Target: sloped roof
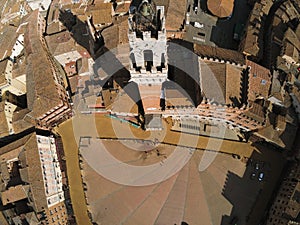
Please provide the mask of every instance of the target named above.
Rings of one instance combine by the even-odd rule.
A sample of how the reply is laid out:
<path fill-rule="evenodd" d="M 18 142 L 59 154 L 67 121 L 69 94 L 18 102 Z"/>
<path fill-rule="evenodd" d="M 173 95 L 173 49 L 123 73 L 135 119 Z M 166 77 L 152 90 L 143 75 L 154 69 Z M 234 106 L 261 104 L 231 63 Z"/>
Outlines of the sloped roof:
<path fill-rule="evenodd" d="M 205 97 L 212 99 L 219 103 L 232 104 L 232 98 L 240 99 L 240 85 L 242 68 L 234 66 L 230 64 L 204 60 L 201 60 L 200 67 L 201 65 L 201 82 L 203 83 L 202 88 L 203 88 L 202 92 L 204 93 Z"/>
<path fill-rule="evenodd" d="M 9 134 L 9 130 L 6 118 L 6 116 L 4 111 L 5 103 L 3 100 L 1 103 L 0 101 L 0 119 L 1 123 L 0 130 L 0 137 L 3 137 L 8 135 Z"/>
<path fill-rule="evenodd" d="M 205 65 L 206 63 L 207 67 L 201 67 L 201 72 L 203 72 L 203 73 L 202 78 L 205 73 L 213 73 L 211 74 L 215 77 L 219 87 L 221 89 L 223 96 L 222 96 L 225 100 L 226 92 L 226 65 L 225 63 L 207 62 L 206 60 Z M 220 102 L 222 102 L 222 99 L 215 98 L 215 101 Z M 208 71 L 205 70 L 203 71 L 202 68 L 206 68 Z M 203 83 L 205 83 L 204 81 Z"/>
<path fill-rule="evenodd" d="M 187 3 L 187 1 L 179 0 L 170 0 L 169 3 L 168 9 L 165 13 L 166 19 L 166 30 L 169 30 L 176 31 L 180 29 L 183 23 L 185 18 L 185 14 Z"/>
<path fill-rule="evenodd" d="M 146 85 L 138 85 L 144 110 L 146 114 L 149 113 L 158 111 L 160 108 L 160 101 L 161 89 L 161 85 L 154 85 L 150 86 Z"/>
<path fill-rule="evenodd" d="M 246 60 L 246 65 L 251 67 L 249 77 L 249 90 L 248 99 L 252 101 L 255 101 L 256 97 L 260 96 L 261 97 L 267 98 L 270 90 L 271 84 L 271 75 L 270 70 L 264 67 L 249 60 Z"/>
<path fill-rule="evenodd" d="M 129 10 L 129 8 L 131 4 L 130 2 L 122 2 L 124 3 L 119 3 L 116 8 L 115 11 L 116 14 L 123 13 L 127 13 Z"/>
<path fill-rule="evenodd" d="M 69 31 L 64 31 L 50 36 L 46 36 L 45 38 L 50 51 L 53 56 L 56 56 L 72 52 L 76 52 L 76 51 L 83 57 L 89 58 L 90 56 L 87 49 L 76 41 L 72 35 Z M 77 41 L 82 41 L 81 39 Z"/>
<path fill-rule="evenodd" d="M 25 35 L 25 43 L 27 59 L 27 98 L 28 108 L 32 111 L 31 114 L 36 118 L 41 116 L 56 106 L 63 103 L 61 99 L 57 90 L 57 86 L 54 80 L 51 65 L 52 62 L 49 61 L 49 57 L 45 51 L 40 40 L 38 26 L 37 22 L 38 20 L 39 12 L 34 10 L 28 19 L 28 28 Z"/>
<path fill-rule="evenodd" d="M 198 55 L 204 57 L 211 58 L 215 58 L 227 61 L 238 63 L 242 65 L 246 64 L 245 63 L 245 59 L 243 55 L 239 52 L 232 50 L 216 47 L 204 45 L 194 44 L 194 52 Z"/>
<path fill-rule="evenodd" d="M 296 29 L 295 28 L 295 33 L 300 41 L 300 25 L 299 23 Z"/>
<path fill-rule="evenodd" d="M 118 26 L 114 25 L 103 30 L 103 32 L 101 33 L 103 37 L 105 45 L 106 48 L 107 46 L 107 49 L 113 49 L 117 47 L 119 42 L 119 30 Z M 126 35 L 127 33 L 129 31 L 126 31 Z"/>
<path fill-rule="evenodd" d="M 259 29 L 255 27 L 251 26 L 250 25 L 247 29 L 245 38 L 244 43 L 243 51 L 245 54 L 249 54 L 255 56 L 259 56 L 260 58 L 259 52 L 260 54 L 260 46 L 259 41 L 260 43 Z"/>
<path fill-rule="evenodd" d="M 0 31 L 0 60 L 6 57 L 10 56 L 11 52 L 17 38 L 18 34 L 16 33 L 17 29 L 16 27 L 8 25 L 7 25 L 1 30 Z"/>
<path fill-rule="evenodd" d="M 113 22 L 112 21 L 112 5 L 109 3 L 98 3 L 94 5 L 91 5 L 86 8 L 85 15 L 90 16 L 92 16 L 93 24 L 95 25 L 105 23 L 105 24 Z"/>
<path fill-rule="evenodd" d="M 8 60 L 7 58 L 6 60 L 4 60 L 0 61 L 0 86 L 6 83 L 6 81 L 5 72 Z"/>
<path fill-rule="evenodd" d="M 259 122 L 262 123 L 265 121 L 265 114 L 263 110 L 263 107 L 260 105 L 256 103 L 251 103 L 251 106 L 249 110 L 244 113 L 247 116 L 253 119 L 254 119 Z"/>
<path fill-rule="evenodd" d="M 277 127 L 279 127 L 279 129 L 275 129 L 273 124 L 270 123 L 270 117 L 277 117 L 272 112 L 267 118 L 266 123 L 267 121 L 267 126 L 257 132 L 257 135 L 266 139 L 270 142 L 280 147 L 288 150 L 291 149 L 295 137 L 297 132 L 297 126 L 284 122 L 285 118 L 281 116 L 277 116 L 280 118 L 276 119 L 279 120 L 278 123 Z"/>
<path fill-rule="evenodd" d="M 26 164 L 28 165 L 27 170 L 28 176 L 28 180 L 30 184 L 32 197 L 33 198 L 34 206 L 34 207 L 37 213 L 38 212 L 42 211 L 47 208 L 47 204 L 44 186 L 42 170 L 40 162 L 40 158 L 39 156 L 37 142 L 36 135 L 37 134 L 33 133 L 30 138 L 24 146 L 25 153 L 26 157 Z"/>
<path fill-rule="evenodd" d="M 27 194 L 29 185 L 19 185 L 11 187 L 8 189 L 1 193 L 1 197 L 3 205 L 7 205 L 7 204 L 11 203 L 27 198 Z"/>
<path fill-rule="evenodd" d="M 176 87 L 172 88 L 166 88 L 166 107 L 170 107 L 175 106 L 175 107 L 182 106 L 190 106 L 188 107 L 194 106 L 192 99 L 185 93 L 181 91 L 177 88 Z"/>
<path fill-rule="evenodd" d="M 288 28 L 284 35 L 284 38 L 287 40 L 300 51 L 300 41 L 296 34 L 292 29 Z"/>
<path fill-rule="evenodd" d="M 233 102 L 232 98 L 236 98 L 239 99 L 240 95 L 241 82 L 242 72 L 242 68 L 234 66 L 230 64 L 226 64 L 226 90 L 225 101 L 228 105 L 228 103 L 233 103 L 232 100 Z"/>
<path fill-rule="evenodd" d="M 14 149 L 18 148 L 22 146 L 28 141 L 31 136 L 31 134 L 29 134 L 25 136 L 16 140 L 16 141 L 8 143 L 5 143 L 1 142 L 0 145 L 0 155 L 1 155 L 10 151 Z"/>
<path fill-rule="evenodd" d="M 49 49 L 53 56 L 55 56 L 70 52 L 75 51 L 82 48 L 76 43 L 76 42 L 68 31 L 64 31 L 50 36 L 46 36 L 47 46 L 48 44 Z"/>
<path fill-rule="evenodd" d="M 30 112 L 28 109 L 25 109 L 19 112 L 21 114 L 15 113 L 14 112 L 13 119 L 13 128 L 15 133 L 19 133 L 24 131 L 33 127 L 33 124 L 30 123 L 24 119 L 26 115 L 26 114 Z"/>
<path fill-rule="evenodd" d="M 284 55 L 292 57 L 297 63 L 299 60 L 299 52 L 295 46 L 289 42 L 286 42 L 285 44 Z"/>
<path fill-rule="evenodd" d="M 128 22 L 129 21 L 125 20 L 123 21 L 119 24 L 118 25 L 119 41 L 118 39 L 119 43 L 120 44 L 124 44 L 129 42 L 128 37 Z"/>

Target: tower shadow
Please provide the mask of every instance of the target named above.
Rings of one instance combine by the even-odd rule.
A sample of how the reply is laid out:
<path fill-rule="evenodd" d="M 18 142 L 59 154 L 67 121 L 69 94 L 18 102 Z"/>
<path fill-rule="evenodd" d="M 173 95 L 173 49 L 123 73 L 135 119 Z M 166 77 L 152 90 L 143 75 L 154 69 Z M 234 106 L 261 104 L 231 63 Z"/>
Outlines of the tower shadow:
<path fill-rule="evenodd" d="M 263 221 L 271 201 L 272 201 L 272 195 L 278 184 L 280 176 L 285 164 L 285 160 L 282 158 L 282 154 L 277 150 L 268 144 L 254 143 L 253 146 L 255 146 L 258 151 L 253 151 L 252 155 L 247 159 L 245 172 L 242 177 L 229 171 L 227 175 L 226 180 L 223 187 L 222 194 L 232 205 L 232 209 L 230 215 L 223 215 L 222 218 L 221 225 L 240 224 L 238 225 L 258 224 Z"/>
<path fill-rule="evenodd" d="M 69 31 L 76 42 L 76 43 L 80 45 L 87 50 L 94 60 L 97 56 L 97 54 L 100 50 L 101 53 L 101 49 L 104 45 L 104 41 L 103 38 L 95 33 L 91 33 L 91 32 L 87 23 L 87 22 L 81 20 L 69 10 L 62 10 L 61 8 L 59 15 L 59 20 L 66 28 Z"/>
<path fill-rule="evenodd" d="M 201 100 L 200 76 L 200 72 L 198 60 L 198 56 L 194 53 L 194 49 L 193 44 L 183 40 L 175 39 L 169 40 L 168 53 L 168 79 L 174 82 L 180 86 L 189 96 L 192 100 L 195 106 L 199 105 L 202 99 Z"/>

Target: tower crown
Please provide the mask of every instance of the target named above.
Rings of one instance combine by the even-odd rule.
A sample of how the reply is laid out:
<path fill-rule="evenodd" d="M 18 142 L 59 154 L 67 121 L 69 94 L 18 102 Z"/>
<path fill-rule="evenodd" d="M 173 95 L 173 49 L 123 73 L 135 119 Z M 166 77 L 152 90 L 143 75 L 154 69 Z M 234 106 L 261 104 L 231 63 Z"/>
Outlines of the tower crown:
<path fill-rule="evenodd" d="M 156 6 L 154 2 L 153 1 L 143 0 L 136 9 L 136 6 L 131 12 L 129 16 L 129 31 L 131 32 L 135 32 L 137 37 L 143 39 L 143 32 L 147 32 L 146 31 L 150 32 L 152 38 L 156 38 L 157 39 L 160 32 L 165 32 L 164 25 L 164 7 L 162 6 Z"/>
<path fill-rule="evenodd" d="M 156 6 L 153 1 L 147 0 L 143 0 L 138 7 L 131 11 L 128 21 L 129 23 L 129 31 L 128 35 L 130 47 L 131 76 L 132 80 L 137 74 L 139 78 L 138 80 L 145 77 L 145 71 L 149 71 L 153 78 L 158 76 L 155 75 L 159 74 L 159 82 L 163 81 L 167 79 L 167 44 L 165 27 L 164 6 Z M 138 74 L 142 73 L 144 75 L 139 75 Z M 164 79 L 161 79 L 163 75 Z"/>

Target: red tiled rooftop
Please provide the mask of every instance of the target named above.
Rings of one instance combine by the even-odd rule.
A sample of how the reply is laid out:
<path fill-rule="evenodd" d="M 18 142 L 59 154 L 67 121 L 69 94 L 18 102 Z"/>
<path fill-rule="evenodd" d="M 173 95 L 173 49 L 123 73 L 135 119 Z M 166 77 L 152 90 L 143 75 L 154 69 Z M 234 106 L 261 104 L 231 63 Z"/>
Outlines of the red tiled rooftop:
<path fill-rule="evenodd" d="M 86 16 L 92 16 L 93 23 L 94 25 L 103 24 L 101 23 L 107 24 L 112 22 L 112 7 L 111 3 L 96 3 L 98 4 L 91 5 L 86 8 L 85 13 Z"/>
<path fill-rule="evenodd" d="M 116 15 L 117 14 L 122 13 L 127 13 L 129 10 L 129 8 L 131 4 L 131 2 L 126 2 L 124 3 L 118 4 L 115 10 Z"/>
<path fill-rule="evenodd" d="M 71 76 L 77 74 L 76 63 L 77 62 L 72 61 L 67 63 L 66 62 L 65 68 L 64 66 L 65 71 L 67 74 L 67 76 Z"/>
<path fill-rule="evenodd" d="M 17 38 L 18 34 L 16 33 L 17 29 L 16 27 L 8 25 L 7 25 L 2 28 L 2 30 L 0 27 L 0 34 L 1 32 L 0 39 L 0 60 L 1 60 L 6 57 L 10 56 L 11 52 Z"/>
<path fill-rule="evenodd" d="M 26 189 L 28 189 L 28 186 L 18 185 L 19 186 L 15 186 L 11 187 L 7 190 L 1 193 L 1 197 L 3 205 L 6 205 L 10 203 L 13 203 L 20 200 L 27 198 L 27 193 Z"/>
<path fill-rule="evenodd" d="M 78 76 L 72 76 L 74 77 L 70 77 L 69 80 L 72 94 L 73 93 L 75 93 L 77 89 L 78 83 Z"/>
<path fill-rule="evenodd" d="M 160 109 L 160 101 L 161 89 L 161 85 L 150 85 L 152 86 L 144 85 L 139 85 L 139 90 L 141 97 L 142 102 L 145 113 L 149 113 L 157 111 Z"/>
<path fill-rule="evenodd" d="M 248 98 L 250 101 L 254 101 L 258 97 L 262 97 L 266 99 L 268 97 L 269 91 L 271 84 L 271 75 L 270 70 L 266 68 L 255 63 L 251 61 L 247 60 L 246 65 L 251 67 L 249 77 L 249 91 Z"/>
<path fill-rule="evenodd" d="M 213 99 L 217 102 L 220 103 L 233 104 L 232 99 L 236 98 L 239 99 L 240 97 L 241 80 L 242 74 L 242 68 L 240 67 L 234 66 L 230 64 L 211 61 L 205 60 L 201 60 L 200 67 L 201 65 L 201 81 L 203 84 L 203 88 L 202 92 L 203 92 L 206 98 Z"/>
<path fill-rule="evenodd" d="M 27 18 L 28 28 L 25 34 L 25 49 L 27 60 L 27 84 L 27 97 L 28 109 L 31 110 L 31 116 L 35 118 L 43 117 L 45 114 L 55 107 L 62 106 L 64 103 L 64 96 L 65 90 L 57 83 L 56 79 L 59 79 L 60 75 L 59 76 L 60 71 L 58 69 L 54 70 L 57 66 L 54 61 L 45 49 L 41 40 L 41 34 L 39 28 L 38 22 L 40 21 L 39 15 L 39 11 L 37 10 L 31 13 Z"/>
<path fill-rule="evenodd" d="M 194 52 L 198 55 L 202 57 L 213 58 L 215 58 L 227 61 L 238 63 L 242 65 L 246 64 L 245 63 L 245 59 L 243 55 L 239 52 L 228 49 L 204 45 L 194 44 Z"/>
<path fill-rule="evenodd" d="M 165 6 L 166 26 L 166 30 L 175 31 L 179 30 L 181 28 L 185 18 L 185 14 L 187 3 L 187 1 L 179 0 L 170 0 L 169 3 L 168 8 L 167 10 Z"/>
<path fill-rule="evenodd" d="M 0 130 L 0 137 L 3 137 L 8 135 L 9 133 L 9 129 L 7 123 L 6 116 L 4 111 L 5 103 L 3 100 L 1 103 L 0 101 L 0 119 L 1 123 Z"/>

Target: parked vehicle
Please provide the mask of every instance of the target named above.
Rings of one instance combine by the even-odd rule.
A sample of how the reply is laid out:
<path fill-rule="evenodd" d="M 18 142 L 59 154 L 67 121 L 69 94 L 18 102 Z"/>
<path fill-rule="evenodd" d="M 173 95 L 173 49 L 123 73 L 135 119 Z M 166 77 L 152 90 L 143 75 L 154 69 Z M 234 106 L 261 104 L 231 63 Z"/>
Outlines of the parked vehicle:
<path fill-rule="evenodd" d="M 258 179 L 259 181 L 263 181 L 264 177 L 264 173 L 262 172 L 260 173 L 259 174 Z"/>
<path fill-rule="evenodd" d="M 256 173 L 254 172 L 253 172 L 250 177 L 251 180 L 252 178 L 252 180 L 256 177 Z"/>

